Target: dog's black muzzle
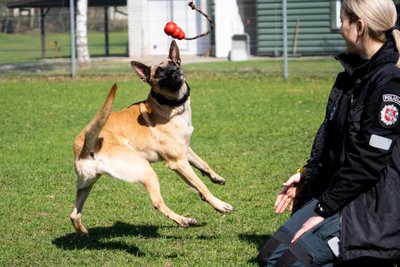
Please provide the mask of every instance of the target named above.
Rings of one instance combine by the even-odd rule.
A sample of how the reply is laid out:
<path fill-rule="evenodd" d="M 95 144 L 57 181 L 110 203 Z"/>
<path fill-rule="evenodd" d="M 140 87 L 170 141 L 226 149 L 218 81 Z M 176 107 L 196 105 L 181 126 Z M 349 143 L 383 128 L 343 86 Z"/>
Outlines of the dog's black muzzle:
<path fill-rule="evenodd" d="M 172 91 L 176 91 L 180 89 L 182 85 L 183 81 L 183 75 L 182 71 L 178 66 L 174 65 L 168 65 L 168 66 L 164 68 L 160 67 L 157 69 L 156 76 L 159 85 L 162 87 L 170 89 Z"/>

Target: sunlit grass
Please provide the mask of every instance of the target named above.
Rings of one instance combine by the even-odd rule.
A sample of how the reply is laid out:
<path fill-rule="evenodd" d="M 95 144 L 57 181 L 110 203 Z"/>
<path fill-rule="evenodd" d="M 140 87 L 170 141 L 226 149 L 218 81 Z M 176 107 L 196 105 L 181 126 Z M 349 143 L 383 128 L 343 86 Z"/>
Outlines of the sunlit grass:
<path fill-rule="evenodd" d="M 114 106 L 114 111 L 146 98 L 149 88 L 132 74 L 128 65 L 116 65 L 120 75 L 110 63 L 108 73 L 100 71 L 94 66 L 75 80 L 62 76 L 13 76 L 0 79 L 0 188 L 2 208 L 0 220 L 0 266 L 242 266 L 256 266 L 255 257 L 266 239 L 288 217 L 275 215 L 272 208 L 274 199 L 283 181 L 307 159 L 314 134 L 322 119 L 329 90 L 335 75 L 336 63 L 322 63 L 318 68 L 315 62 L 303 62 L 291 69 L 294 77 L 286 81 L 271 72 L 280 70 L 273 62 L 254 61 L 237 63 L 228 62 L 185 65 L 186 77 L 192 89 L 191 97 L 194 131 L 191 144 L 194 150 L 200 155 L 221 175 L 228 179 L 225 186 L 214 185 L 204 177 L 200 177 L 216 196 L 234 205 L 236 210 L 232 214 L 222 215 L 200 199 L 176 174 L 161 163 L 154 165 L 160 179 L 162 194 L 169 207 L 179 213 L 199 219 L 199 226 L 186 229 L 180 228 L 152 208 L 147 194 L 141 185 L 125 183 L 105 176 L 97 183 L 85 206 L 83 219 L 90 232 L 90 237 L 76 237 L 68 217 L 72 210 L 75 196 L 75 178 L 73 167 L 72 142 L 74 138 L 101 106 L 110 87 L 116 81 L 119 87 Z M 297 71 L 300 64 L 303 69 L 319 69 L 320 75 L 301 76 Z"/>

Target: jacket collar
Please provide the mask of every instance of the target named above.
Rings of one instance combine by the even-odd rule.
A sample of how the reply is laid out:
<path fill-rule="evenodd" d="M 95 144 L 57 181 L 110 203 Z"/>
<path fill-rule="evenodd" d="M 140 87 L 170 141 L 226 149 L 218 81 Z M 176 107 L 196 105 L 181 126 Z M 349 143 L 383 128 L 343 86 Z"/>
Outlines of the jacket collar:
<path fill-rule="evenodd" d="M 352 77 L 357 79 L 360 78 L 364 78 L 366 75 L 369 76 L 368 74 L 372 74 L 376 69 L 384 64 L 396 64 L 399 58 L 399 53 L 394 42 L 393 38 L 389 38 L 379 50 L 375 54 L 370 60 L 363 60 L 361 57 L 347 53 L 340 54 L 336 58 L 343 66 L 348 74 Z"/>

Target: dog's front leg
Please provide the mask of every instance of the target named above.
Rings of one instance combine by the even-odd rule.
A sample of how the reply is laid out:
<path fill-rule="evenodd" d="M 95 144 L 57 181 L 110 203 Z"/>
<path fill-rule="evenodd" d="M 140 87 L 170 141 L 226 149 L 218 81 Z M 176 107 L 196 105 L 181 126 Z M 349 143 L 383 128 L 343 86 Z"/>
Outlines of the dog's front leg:
<path fill-rule="evenodd" d="M 191 167 L 188 160 L 184 159 L 174 161 L 168 161 L 168 166 L 176 172 L 182 177 L 184 181 L 196 190 L 200 195 L 202 199 L 206 201 L 211 205 L 218 211 L 222 213 L 227 213 L 233 211 L 233 206 L 228 203 L 224 202 L 213 196 L 204 183 L 198 178 L 196 174 Z"/>
<path fill-rule="evenodd" d="M 202 172 L 202 174 L 208 176 L 212 182 L 218 184 L 223 185 L 227 182 L 226 181 L 223 177 L 220 176 L 202 159 L 189 147 L 188 154 L 188 159 L 191 165 L 193 166 Z"/>
<path fill-rule="evenodd" d="M 191 225 L 196 225 L 197 221 L 195 219 L 182 216 L 172 211 L 165 203 L 160 193 L 160 188 L 158 179 L 154 171 L 150 170 L 146 176 L 146 179 L 144 179 L 143 183 L 147 190 L 150 196 L 150 198 L 154 208 L 158 210 L 162 213 L 168 218 L 174 221 L 182 227 L 188 227 Z"/>

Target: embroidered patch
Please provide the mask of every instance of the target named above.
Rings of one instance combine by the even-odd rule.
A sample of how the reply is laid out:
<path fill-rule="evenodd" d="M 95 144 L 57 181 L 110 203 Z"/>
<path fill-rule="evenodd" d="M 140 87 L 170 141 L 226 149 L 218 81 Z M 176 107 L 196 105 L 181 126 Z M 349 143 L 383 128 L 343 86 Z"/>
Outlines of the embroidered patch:
<path fill-rule="evenodd" d="M 399 105 L 400 105 L 400 97 L 396 95 L 392 94 L 385 94 L 381 97 L 383 98 L 383 102 L 393 102 Z"/>
<path fill-rule="evenodd" d="M 391 127 L 395 126 L 398 121 L 399 113 L 399 111 L 397 107 L 391 104 L 391 105 L 384 105 L 381 111 L 381 117 L 380 115 L 381 121 L 384 126 Z"/>

